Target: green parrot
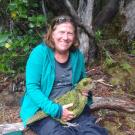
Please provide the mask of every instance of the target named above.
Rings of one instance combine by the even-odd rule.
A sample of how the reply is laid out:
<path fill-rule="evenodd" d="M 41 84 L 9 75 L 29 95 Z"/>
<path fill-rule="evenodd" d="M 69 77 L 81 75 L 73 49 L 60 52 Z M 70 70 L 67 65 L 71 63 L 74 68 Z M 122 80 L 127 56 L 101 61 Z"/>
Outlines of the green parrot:
<path fill-rule="evenodd" d="M 75 117 L 77 117 L 81 114 L 84 109 L 84 108 L 87 103 L 88 98 L 89 96 L 87 97 L 82 95 L 82 91 L 84 90 L 88 90 L 91 94 L 92 89 L 95 88 L 95 82 L 90 78 L 85 78 L 83 79 L 71 90 L 66 93 L 62 96 L 54 100 L 54 102 L 55 102 L 63 106 L 63 105 L 67 105 L 68 104 L 73 103 L 73 106 L 68 109 L 73 112 Z M 27 121 L 27 125 L 39 120 L 40 120 L 48 116 L 46 113 L 41 110 L 39 111 L 31 118 Z M 67 124 L 68 126 L 68 122 L 65 122 L 60 119 L 55 119 L 61 122 L 63 124 Z"/>

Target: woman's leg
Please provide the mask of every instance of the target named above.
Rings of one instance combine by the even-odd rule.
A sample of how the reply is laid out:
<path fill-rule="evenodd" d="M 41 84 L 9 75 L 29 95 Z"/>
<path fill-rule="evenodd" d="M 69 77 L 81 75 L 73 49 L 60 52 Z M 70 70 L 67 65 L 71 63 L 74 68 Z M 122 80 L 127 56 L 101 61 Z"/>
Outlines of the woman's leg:
<path fill-rule="evenodd" d="M 72 121 L 73 122 L 79 124 L 77 125 L 79 126 L 75 127 L 78 132 L 78 135 L 108 135 L 108 132 L 105 128 L 101 127 L 94 122 L 96 122 L 96 118 L 90 115 L 90 111 L 89 107 L 86 106 L 83 112 L 79 117 Z"/>
<path fill-rule="evenodd" d="M 90 109 L 87 107 L 86 106 L 82 114 L 77 118 L 69 122 L 74 123 L 78 124 L 76 125 L 78 126 L 64 126 L 60 124 L 61 123 L 49 117 L 46 118 L 40 121 L 36 122 L 29 127 L 38 135 L 108 135 L 108 133 L 106 129 L 101 127 L 96 124 L 95 125 L 96 118 L 90 115 Z"/>
<path fill-rule="evenodd" d="M 74 128 L 69 127 L 65 127 L 63 126 L 57 121 L 48 117 L 44 119 L 34 123 L 30 125 L 29 126 L 32 131 L 33 131 L 38 135 L 79 135 L 77 134 L 76 134 L 76 130 L 72 129 Z"/>

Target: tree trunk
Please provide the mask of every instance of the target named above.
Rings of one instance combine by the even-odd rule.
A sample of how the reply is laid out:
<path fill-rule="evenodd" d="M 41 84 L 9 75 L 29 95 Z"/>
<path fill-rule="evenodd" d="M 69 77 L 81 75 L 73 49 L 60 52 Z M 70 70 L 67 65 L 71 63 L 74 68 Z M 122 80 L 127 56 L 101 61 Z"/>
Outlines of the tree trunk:
<path fill-rule="evenodd" d="M 92 31 L 92 18 L 93 10 L 94 0 L 80 0 L 79 2 L 78 15 L 80 18 L 82 22 L 85 26 L 89 27 L 90 31 Z M 87 63 L 90 59 L 91 62 L 94 58 L 95 50 L 94 44 L 92 40 L 92 38 L 90 38 L 86 32 L 79 30 L 81 31 L 79 36 L 80 44 L 80 49 L 83 53 L 85 55 L 85 59 Z M 88 51 L 91 50 L 90 52 Z"/>
<path fill-rule="evenodd" d="M 94 26 L 99 28 L 100 27 L 101 27 L 105 24 L 111 21 L 112 21 L 113 17 L 115 16 L 118 11 L 119 7 L 119 4 L 120 0 L 109 0 L 106 6 L 104 6 L 104 7 L 99 13 L 94 20 Z"/>
<path fill-rule="evenodd" d="M 122 15 L 123 13 L 126 18 L 126 23 L 123 28 L 122 31 L 123 32 L 127 32 L 128 34 L 128 36 L 129 40 L 133 40 L 131 39 L 135 38 L 135 1 L 133 0 L 129 1 L 126 5 L 124 5 L 124 1 L 123 0 L 123 5 L 120 7 L 122 7 L 120 11 Z"/>

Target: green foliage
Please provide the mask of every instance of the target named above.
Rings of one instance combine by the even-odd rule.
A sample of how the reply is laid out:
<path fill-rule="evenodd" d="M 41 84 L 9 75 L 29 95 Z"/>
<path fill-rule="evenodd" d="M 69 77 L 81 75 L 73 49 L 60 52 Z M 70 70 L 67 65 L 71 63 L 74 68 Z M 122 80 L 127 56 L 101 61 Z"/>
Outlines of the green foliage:
<path fill-rule="evenodd" d="M 8 40 L 9 34 L 10 33 L 0 33 L 0 46 L 1 46 L 5 45 L 3 43 Z"/>
<path fill-rule="evenodd" d="M 24 72 L 24 68 L 26 60 L 27 57 L 34 44 L 35 44 L 37 39 L 34 37 L 30 37 L 32 36 L 24 35 L 26 36 L 19 37 L 19 36 L 15 38 L 9 39 L 2 43 L 4 44 L 1 44 L 1 53 L 0 57 L 1 63 L 0 70 L 1 72 L 10 73 L 20 72 Z"/>
<path fill-rule="evenodd" d="M 97 30 L 95 33 L 95 38 L 96 42 L 100 42 L 100 41 L 102 38 L 102 31 L 101 30 Z"/>
<path fill-rule="evenodd" d="M 32 17 L 28 17 L 28 21 L 30 22 L 29 25 L 30 28 L 39 27 L 46 25 L 45 24 L 46 19 L 44 15 L 40 15 L 36 16 L 38 15 L 33 15 Z"/>
<path fill-rule="evenodd" d="M 13 1 L 9 3 L 8 8 L 10 12 L 12 18 L 15 19 L 23 18 L 27 18 L 27 14 L 28 10 L 27 11 L 28 4 L 28 0 L 13 0 Z"/>
<path fill-rule="evenodd" d="M 135 40 L 131 41 L 131 42 L 129 46 L 129 53 L 135 55 Z"/>
<path fill-rule="evenodd" d="M 130 73 L 132 70 L 132 68 L 130 64 L 126 62 L 122 63 L 120 65 L 122 69 Z"/>
<path fill-rule="evenodd" d="M 116 86 L 115 89 L 119 94 L 122 92 L 117 91 L 121 89 L 123 91 L 128 91 L 128 93 L 132 94 L 134 93 L 135 85 L 135 75 L 134 62 L 133 64 L 134 58 L 133 60 L 129 58 L 127 54 L 125 53 L 120 53 L 112 56 L 114 61 L 114 62 L 110 64 L 112 66 L 105 65 L 104 63 L 103 67 L 104 71 L 111 77 L 110 79 L 110 83 L 114 86 Z"/>
<path fill-rule="evenodd" d="M 105 51 L 105 58 L 104 65 L 108 67 L 114 66 L 113 65 L 115 62 L 108 51 L 106 49 Z"/>
<path fill-rule="evenodd" d="M 3 18 L 2 23 L 2 28 L 0 32 L 0 54 L 1 52 L 0 59 L 0 72 L 9 73 L 11 73 L 24 72 L 25 68 L 26 61 L 30 51 L 37 43 L 41 42 L 42 38 L 43 33 L 44 34 L 47 23 L 46 15 L 43 15 L 41 2 L 33 0 L 13 0 L 11 1 L 7 0 L 2 3 L 0 0 L 1 7 L 2 10 L 0 14 Z"/>
<path fill-rule="evenodd" d="M 119 57 L 118 55 L 114 56 L 113 55 L 113 59 L 109 54 L 106 54 L 106 58 L 103 64 L 104 69 L 107 69 L 109 73 L 109 70 L 113 70 L 114 69 L 116 74 L 120 73 L 120 71 L 124 72 L 129 74 L 133 72 L 132 71 L 133 67 L 131 66 L 130 62 L 126 61 L 128 60 L 123 58 L 125 58 L 124 53 L 123 56 Z M 111 72 L 110 74 L 112 74 Z"/>

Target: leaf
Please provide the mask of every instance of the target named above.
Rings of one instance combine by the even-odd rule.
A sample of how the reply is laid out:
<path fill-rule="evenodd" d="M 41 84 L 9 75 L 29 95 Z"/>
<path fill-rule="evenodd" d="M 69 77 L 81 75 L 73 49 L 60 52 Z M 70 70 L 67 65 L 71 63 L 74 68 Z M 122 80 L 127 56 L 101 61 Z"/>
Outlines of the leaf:
<path fill-rule="evenodd" d="M 121 66 L 123 70 L 130 72 L 132 71 L 132 69 L 131 65 L 125 62 L 126 63 L 122 63 Z"/>
<path fill-rule="evenodd" d="M 2 42 L 3 44 L 3 42 L 7 41 L 8 37 L 9 37 L 9 33 L 5 33 L 5 34 L 0 33 L 0 46 Z"/>
<path fill-rule="evenodd" d="M 28 0 L 23 0 L 23 3 L 28 3 Z"/>
<path fill-rule="evenodd" d="M 131 50 L 131 54 L 135 55 L 135 50 Z"/>
<path fill-rule="evenodd" d="M 17 8 L 17 4 L 13 2 L 9 4 L 8 7 L 10 11 L 12 11 L 16 9 Z"/>
<path fill-rule="evenodd" d="M 38 6 L 37 2 L 36 4 L 35 2 L 32 6 L 32 7 L 37 8 Z"/>
<path fill-rule="evenodd" d="M 29 23 L 29 27 L 32 28 L 34 28 L 34 25 L 31 23 Z"/>

